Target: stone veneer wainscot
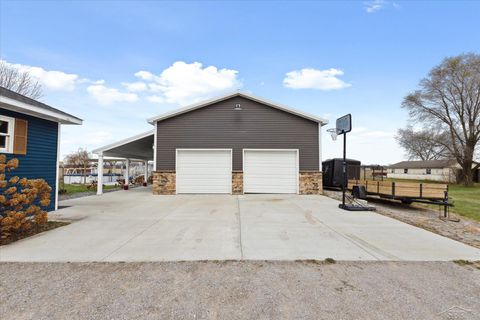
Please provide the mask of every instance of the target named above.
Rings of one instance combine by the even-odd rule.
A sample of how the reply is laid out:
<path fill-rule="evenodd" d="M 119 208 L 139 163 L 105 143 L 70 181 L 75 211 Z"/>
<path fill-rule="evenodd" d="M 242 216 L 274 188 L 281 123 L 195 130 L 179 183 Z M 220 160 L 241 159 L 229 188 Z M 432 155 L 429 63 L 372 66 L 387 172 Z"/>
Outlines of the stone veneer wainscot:
<path fill-rule="evenodd" d="M 322 172 L 318 171 L 299 171 L 299 194 L 322 194 L 323 192 Z"/>
<path fill-rule="evenodd" d="M 154 171 L 153 174 L 153 194 L 158 195 L 169 195 L 176 194 L 176 173 L 173 171 Z"/>
<path fill-rule="evenodd" d="M 153 174 L 153 194 L 160 195 L 171 195 L 176 193 L 176 174 L 172 171 L 155 171 Z M 322 177 L 322 172 L 316 171 L 301 171 L 299 174 L 299 194 L 323 194 Z M 243 194 L 243 172 L 239 171 L 234 171 L 232 174 L 232 194 Z"/>

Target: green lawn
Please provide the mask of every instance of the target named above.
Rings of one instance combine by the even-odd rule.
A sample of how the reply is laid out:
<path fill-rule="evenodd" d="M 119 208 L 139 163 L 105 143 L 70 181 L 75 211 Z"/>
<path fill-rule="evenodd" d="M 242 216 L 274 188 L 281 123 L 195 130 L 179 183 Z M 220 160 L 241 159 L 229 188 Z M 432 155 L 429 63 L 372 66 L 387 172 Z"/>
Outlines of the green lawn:
<path fill-rule="evenodd" d="M 470 218 L 475 220 L 480 221 L 480 184 L 476 183 L 474 187 L 467 187 L 460 185 L 449 185 L 449 197 L 454 201 L 454 207 L 450 210 L 462 216 Z"/>
<path fill-rule="evenodd" d="M 466 187 L 462 185 L 453 184 L 449 184 L 449 195 L 450 201 L 453 201 L 454 205 L 451 209 L 451 211 L 468 218 L 478 221 L 480 221 L 480 183 L 476 183 L 473 187 Z M 390 179 L 387 179 L 387 181 L 411 182 L 424 183 L 442 183 L 440 182 L 421 180 Z"/>
<path fill-rule="evenodd" d="M 92 185 L 86 184 L 88 185 L 78 184 L 63 184 L 65 185 L 60 185 L 60 189 L 64 188 L 66 191 L 65 195 L 66 194 L 68 195 L 76 193 L 85 192 L 93 192 L 97 190 L 93 187 L 87 188 Z M 108 185 L 109 186 L 104 186 L 104 190 L 114 189 L 119 187 Z"/>

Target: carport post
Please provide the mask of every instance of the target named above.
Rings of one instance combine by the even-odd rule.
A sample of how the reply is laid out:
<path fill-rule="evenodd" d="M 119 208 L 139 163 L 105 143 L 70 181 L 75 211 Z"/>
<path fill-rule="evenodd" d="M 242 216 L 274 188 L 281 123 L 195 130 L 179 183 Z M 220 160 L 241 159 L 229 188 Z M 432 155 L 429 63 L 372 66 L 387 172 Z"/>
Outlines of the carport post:
<path fill-rule="evenodd" d="M 128 190 L 129 184 L 129 168 L 130 160 L 127 158 L 125 162 L 125 167 L 124 180 L 125 178 L 124 190 Z"/>
<path fill-rule="evenodd" d="M 97 195 L 99 195 L 103 194 L 103 153 L 101 153 L 98 155 L 97 174 Z"/>
<path fill-rule="evenodd" d="M 145 161 L 144 162 L 145 167 L 144 170 L 144 184 L 145 188 L 147 186 L 148 176 L 148 160 L 147 160 Z"/>

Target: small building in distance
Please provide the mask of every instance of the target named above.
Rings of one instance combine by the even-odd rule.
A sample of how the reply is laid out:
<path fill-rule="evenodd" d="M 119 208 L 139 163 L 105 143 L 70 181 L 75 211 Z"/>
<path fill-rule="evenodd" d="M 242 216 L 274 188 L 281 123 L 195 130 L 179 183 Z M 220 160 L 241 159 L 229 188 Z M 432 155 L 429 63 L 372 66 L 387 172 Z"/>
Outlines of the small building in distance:
<path fill-rule="evenodd" d="M 461 168 L 455 159 L 449 159 L 445 160 L 410 161 L 404 161 L 388 166 L 387 175 L 388 178 L 400 179 L 423 180 L 429 180 L 450 183 L 457 183 L 461 174 Z M 474 181 L 478 183 L 479 177 L 478 168 L 474 174 Z"/>

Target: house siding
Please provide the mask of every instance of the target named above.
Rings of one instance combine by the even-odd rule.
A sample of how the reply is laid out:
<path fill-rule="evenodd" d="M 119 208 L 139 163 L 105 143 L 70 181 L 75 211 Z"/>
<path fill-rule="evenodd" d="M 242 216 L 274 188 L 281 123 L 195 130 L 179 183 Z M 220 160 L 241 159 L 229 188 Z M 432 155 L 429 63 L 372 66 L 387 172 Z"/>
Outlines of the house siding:
<path fill-rule="evenodd" d="M 59 123 L 42 119 L 0 108 L 0 114 L 7 116 L 26 120 L 28 121 L 27 146 L 27 151 L 26 155 L 13 154 L 5 153 L 8 160 L 14 158 L 19 159 L 19 168 L 7 174 L 7 178 L 14 176 L 25 177 L 31 179 L 45 179 L 52 189 L 50 206 L 46 210 L 51 211 L 55 209 L 56 185 L 57 146 L 58 142 L 58 129 Z"/>
<path fill-rule="evenodd" d="M 404 168 L 390 168 L 387 172 L 387 178 L 398 179 L 423 180 L 426 180 L 442 182 L 452 183 L 456 182 L 455 168 L 428 168 L 431 170 L 431 174 L 427 174 L 427 168 L 405 168 L 408 169 L 408 173 L 404 173 L 404 169 Z"/>
<path fill-rule="evenodd" d="M 246 98 L 237 96 L 220 102 L 167 119 L 158 122 L 157 129 L 157 150 L 156 171 L 175 171 L 175 148 L 231 148 L 233 152 L 233 171 L 242 171 L 242 149 L 247 148 L 272 149 L 299 149 L 299 171 L 319 170 L 319 136 L 318 123 L 260 103 Z M 242 111 L 235 111 L 234 108 L 237 103 L 241 103 Z"/>

